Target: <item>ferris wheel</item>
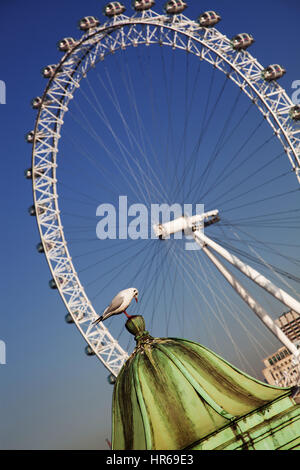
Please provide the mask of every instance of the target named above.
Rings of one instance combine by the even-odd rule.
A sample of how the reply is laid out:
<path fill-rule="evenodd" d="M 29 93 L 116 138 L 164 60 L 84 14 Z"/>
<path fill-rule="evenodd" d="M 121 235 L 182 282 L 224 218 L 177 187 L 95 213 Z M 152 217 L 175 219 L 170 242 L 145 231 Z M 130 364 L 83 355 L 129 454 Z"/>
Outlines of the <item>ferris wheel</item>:
<path fill-rule="evenodd" d="M 58 290 L 67 310 L 66 321 L 76 325 L 87 344 L 87 353 L 98 357 L 110 372 L 112 381 L 130 354 L 130 348 L 123 344 L 115 322 L 92 324 L 117 291 L 135 285 L 144 296 L 143 311 L 148 311 L 152 321 L 161 324 L 163 310 L 168 333 L 172 322 L 183 327 L 186 319 L 194 326 L 205 321 L 196 311 L 200 303 L 205 311 L 220 311 L 220 326 L 235 347 L 234 334 L 226 325 L 222 311 L 226 309 L 243 328 L 247 320 L 239 318 L 240 304 L 234 305 L 234 297 L 250 308 L 296 357 L 299 351 L 281 332 L 269 315 L 274 305 L 265 295 L 271 296 L 275 302 L 300 314 L 297 242 L 300 170 L 300 106 L 293 103 L 278 81 L 286 72 L 278 63 L 264 67 L 247 50 L 255 41 L 251 34 L 241 33 L 230 39 L 215 27 L 222 18 L 214 11 L 203 12 L 195 21 L 183 15 L 187 5 L 183 0 L 168 0 L 163 13 L 154 12 L 155 0 L 134 0 L 133 15 L 127 16 L 122 2 L 109 2 L 104 9 L 106 20 L 102 25 L 96 17 L 88 16 L 80 20 L 79 27 L 83 34 L 78 40 L 67 36 L 57 44 L 63 56 L 57 64 L 46 66 L 41 73 L 48 80 L 43 94 L 31 102 L 37 113 L 34 129 L 25 137 L 32 146 L 32 164 L 25 177 L 32 180 L 34 204 L 28 211 L 36 217 L 40 238 L 37 250 L 46 257 L 51 273 L 50 288 Z M 185 214 L 152 224 L 155 236 L 151 241 L 140 235 L 139 240 L 92 238 L 93 248 L 76 252 L 76 246 L 87 247 L 90 220 L 95 225 L 96 202 L 116 202 L 120 195 L 128 195 L 128 200 L 150 207 L 151 203 L 203 203 L 205 208 L 201 215 Z M 185 251 L 183 240 L 173 240 L 186 229 L 194 245 L 192 251 Z M 220 258 L 254 284 L 254 295 Z M 65 131 L 69 113 L 72 119 L 73 135 Z M 95 280 L 84 276 L 89 269 L 96 273 Z M 73 150 L 62 143 L 69 137 Z M 250 342 L 255 345 L 257 338 L 251 333 Z M 77 167 L 76 152 L 83 158 Z M 261 230 L 262 236 L 256 238 L 254 229 Z M 279 220 L 284 225 L 275 235 Z M 221 281 L 233 291 L 231 297 Z M 99 189 L 92 190 L 92 179 Z M 91 291 L 92 286 L 98 286 L 96 294 Z M 77 101 L 80 89 L 82 103 Z M 206 77 L 206 90 L 201 79 Z M 103 258 L 95 258 L 98 251 Z"/>

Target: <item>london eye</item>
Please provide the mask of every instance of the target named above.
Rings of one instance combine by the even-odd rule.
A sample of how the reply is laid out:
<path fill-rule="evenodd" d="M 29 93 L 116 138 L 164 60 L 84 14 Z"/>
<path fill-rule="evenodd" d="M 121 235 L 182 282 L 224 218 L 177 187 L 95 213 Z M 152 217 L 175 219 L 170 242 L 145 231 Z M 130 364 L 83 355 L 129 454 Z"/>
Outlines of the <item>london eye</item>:
<path fill-rule="evenodd" d="M 192 337 L 224 355 L 241 368 L 251 370 L 247 356 L 250 349 L 260 358 L 266 355 L 265 344 L 273 345 L 273 333 L 296 358 L 291 367 L 294 374 L 299 351 L 275 324 L 272 317 L 290 309 L 300 314 L 299 283 L 300 246 L 297 234 L 299 227 L 300 135 L 300 106 L 294 104 L 279 81 L 286 72 L 283 64 L 261 64 L 249 51 L 256 39 L 253 34 L 238 31 L 233 38 L 216 29 L 222 18 L 216 11 L 200 12 L 195 20 L 186 16 L 187 3 L 182 0 L 168 0 L 162 13 L 154 11 L 155 0 L 134 0 L 131 15 L 121 2 L 110 2 L 103 9 L 104 22 L 93 16 L 83 17 L 78 24 L 82 35 L 64 37 L 56 44 L 62 56 L 58 62 L 44 67 L 41 74 L 47 80 L 44 92 L 32 100 L 32 107 L 37 113 L 34 128 L 25 136 L 32 149 L 32 163 L 24 176 L 32 180 L 33 203 L 28 212 L 36 218 L 40 239 L 36 249 L 45 255 L 50 271 L 49 286 L 61 296 L 66 309 L 66 321 L 78 328 L 86 343 L 86 354 L 97 356 L 109 372 L 109 380 L 113 382 L 133 347 L 122 324 L 116 318 L 94 325 L 95 320 L 118 290 L 133 286 L 139 289 L 141 302 L 131 310 L 144 313 L 152 332 L 164 330 L 166 335 Z M 170 207 L 169 220 L 161 220 L 158 216 L 146 221 L 144 211 L 152 215 L 153 205 Z M 198 203 L 205 207 L 198 217 L 191 212 Z M 225 351 L 220 350 L 220 337 L 226 337 Z M 246 349 L 241 349 L 236 340 L 238 335 Z M 180 214 L 175 211 L 178 206 L 186 208 Z"/>

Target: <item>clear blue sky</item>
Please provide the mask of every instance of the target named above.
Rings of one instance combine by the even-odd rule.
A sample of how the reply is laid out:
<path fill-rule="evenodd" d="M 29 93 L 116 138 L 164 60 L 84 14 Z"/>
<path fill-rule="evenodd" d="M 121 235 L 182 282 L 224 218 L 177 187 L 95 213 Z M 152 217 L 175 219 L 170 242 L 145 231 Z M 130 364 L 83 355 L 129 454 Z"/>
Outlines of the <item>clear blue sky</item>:
<path fill-rule="evenodd" d="M 110 413 L 112 387 L 107 383 L 107 372 L 96 359 L 86 357 L 83 351 L 85 344 L 79 333 L 64 322 L 65 309 L 57 293 L 50 291 L 48 285 L 50 274 L 44 258 L 37 254 L 35 247 L 39 240 L 35 222 L 26 212 L 32 201 L 31 184 L 23 178 L 24 170 L 30 166 L 30 147 L 24 141 L 24 134 L 33 128 L 35 114 L 30 105 L 30 99 L 42 93 L 45 82 L 40 73 L 41 68 L 47 64 L 56 63 L 60 55 L 56 47 L 57 41 L 65 36 L 78 36 L 77 21 L 83 16 L 94 15 L 102 19 L 102 9 L 105 3 L 97 0 L 76 1 L 66 0 L 62 1 L 52 0 L 49 9 L 46 2 L 11 0 L 2 0 L 0 5 L 1 27 L 1 56 L 0 79 L 5 81 L 7 89 L 7 104 L 0 107 L 2 153 L 1 182 L 2 225 L 1 236 L 2 257 L 1 262 L 1 297 L 0 338 L 7 344 L 7 366 L 0 366 L 0 400 L 1 412 L 0 435 L 0 449 L 106 449 L 105 439 L 110 436 Z M 217 10 L 222 16 L 220 30 L 230 37 L 240 32 L 251 32 L 256 40 L 251 52 L 262 64 L 279 63 L 286 67 L 287 72 L 281 83 L 290 95 L 292 82 L 300 78 L 299 29 L 300 6 L 296 0 L 279 0 L 242 2 L 217 0 L 205 1 L 191 0 L 186 15 L 195 18 L 202 10 Z M 164 2 L 156 1 L 156 11 L 160 11 Z M 125 4 L 130 12 L 129 0 Z"/>

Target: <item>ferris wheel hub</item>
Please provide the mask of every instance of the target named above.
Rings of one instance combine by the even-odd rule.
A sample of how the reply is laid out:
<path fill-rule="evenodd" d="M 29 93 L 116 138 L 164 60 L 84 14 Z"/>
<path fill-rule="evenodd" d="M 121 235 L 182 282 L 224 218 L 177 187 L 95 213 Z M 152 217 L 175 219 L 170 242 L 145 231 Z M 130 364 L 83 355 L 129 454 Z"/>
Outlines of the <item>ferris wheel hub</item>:
<path fill-rule="evenodd" d="M 153 225 L 153 229 L 155 234 L 158 238 L 163 239 L 168 238 L 172 234 L 179 232 L 185 232 L 186 234 L 190 234 L 197 229 L 206 225 L 210 225 L 219 221 L 219 210 L 214 210 L 201 214 L 197 214 L 193 216 L 189 216 L 185 215 L 165 223 L 161 224 L 157 224 Z"/>

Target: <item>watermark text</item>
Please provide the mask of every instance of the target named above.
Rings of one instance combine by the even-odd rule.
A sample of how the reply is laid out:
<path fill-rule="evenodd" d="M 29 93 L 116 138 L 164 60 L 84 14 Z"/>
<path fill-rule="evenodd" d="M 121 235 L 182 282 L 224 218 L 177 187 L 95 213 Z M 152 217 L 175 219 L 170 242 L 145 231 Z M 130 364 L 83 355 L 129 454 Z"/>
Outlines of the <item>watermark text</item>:
<path fill-rule="evenodd" d="M 2 340 L 0 340 L 0 365 L 5 365 L 6 363 L 6 345 L 4 341 Z"/>
<path fill-rule="evenodd" d="M 198 250 L 202 248 L 195 241 L 192 235 L 192 231 L 193 227 L 189 225 L 189 220 L 192 220 L 194 216 L 198 216 L 197 230 L 203 230 L 203 221 L 201 224 L 201 216 L 203 219 L 204 209 L 204 204 L 184 204 L 183 206 L 178 203 L 170 205 L 165 203 L 159 204 L 151 204 L 149 208 L 145 204 L 136 203 L 128 206 L 127 196 L 119 196 L 118 208 L 109 203 L 103 203 L 97 207 L 96 214 L 100 219 L 96 227 L 96 235 L 99 240 L 116 239 L 122 240 L 129 239 L 135 240 L 142 239 L 144 240 L 161 238 L 168 239 L 172 236 L 176 240 L 184 238 L 191 241 L 185 243 L 185 250 Z"/>
<path fill-rule="evenodd" d="M 291 99 L 295 105 L 300 105 L 300 80 L 294 80 L 292 83 L 292 89 L 296 90 L 292 93 Z"/>
<path fill-rule="evenodd" d="M 0 80 L 0 104 L 6 104 L 6 85 L 4 81 L 2 80 Z"/>

